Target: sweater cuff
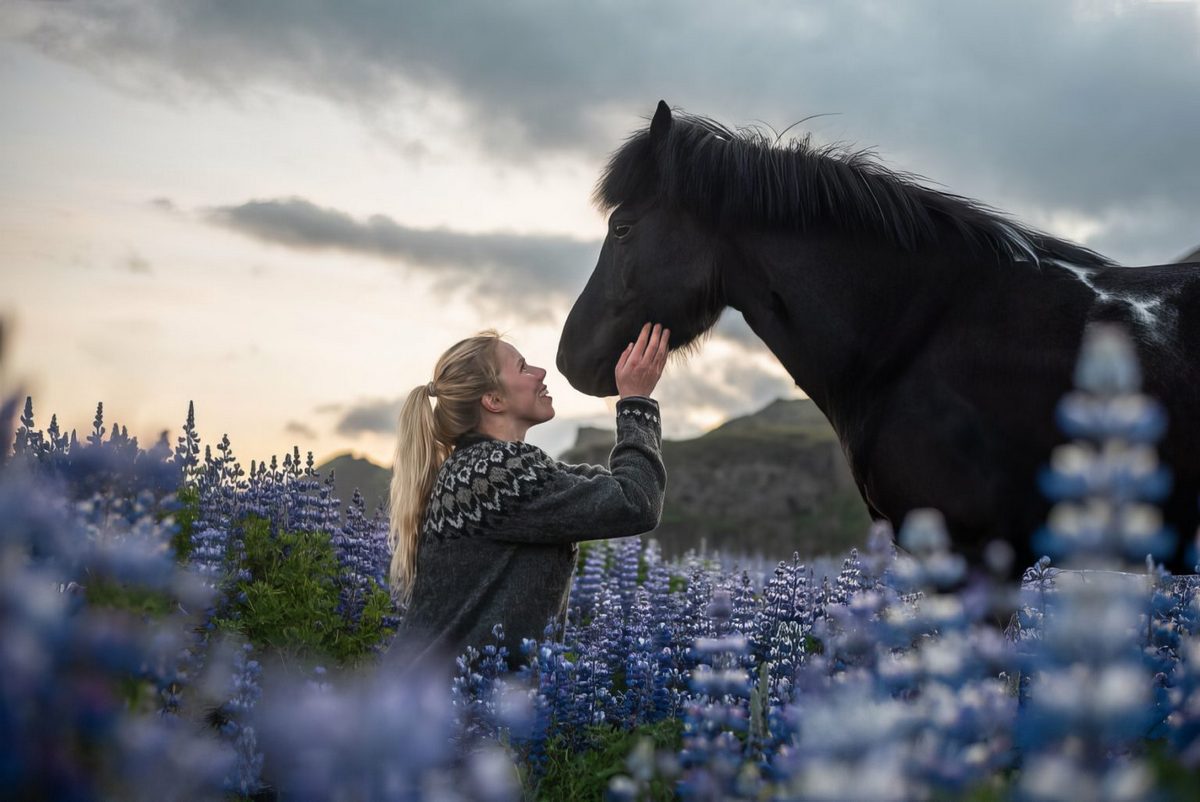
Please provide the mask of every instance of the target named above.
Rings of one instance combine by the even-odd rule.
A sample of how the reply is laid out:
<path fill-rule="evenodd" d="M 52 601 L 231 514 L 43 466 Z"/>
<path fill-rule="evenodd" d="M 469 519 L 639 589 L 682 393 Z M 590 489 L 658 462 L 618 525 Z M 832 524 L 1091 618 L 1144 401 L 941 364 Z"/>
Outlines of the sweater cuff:
<path fill-rule="evenodd" d="M 631 427 L 645 431 L 651 435 L 655 443 L 661 443 L 661 422 L 658 402 L 648 397 L 642 396 L 629 396 L 618 401 L 616 407 L 618 439 L 621 439 L 622 430 Z"/>

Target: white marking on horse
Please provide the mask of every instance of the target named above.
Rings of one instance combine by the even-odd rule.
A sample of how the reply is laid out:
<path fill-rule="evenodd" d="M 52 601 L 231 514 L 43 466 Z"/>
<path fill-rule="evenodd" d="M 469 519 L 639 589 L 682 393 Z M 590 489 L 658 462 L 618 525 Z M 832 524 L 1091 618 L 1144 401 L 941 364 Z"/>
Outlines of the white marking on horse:
<path fill-rule="evenodd" d="M 1158 342 L 1165 342 L 1174 317 L 1169 310 L 1163 310 L 1164 297 L 1158 295 L 1125 293 L 1113 293 L 1098 286 L 1093 279 L 1096 269 L 1081 266 L 1057 260 L 1047 260 L 1051 264 L 1066 270 L 1071 273 L 1094 293 L 1098 302 L 1105 303 L 1121 303 L 1127 306 L 1132 316 L 1144 329 L 1149 339 Z M 1159 314 L 1165 311 L 1165 315 Z"/>

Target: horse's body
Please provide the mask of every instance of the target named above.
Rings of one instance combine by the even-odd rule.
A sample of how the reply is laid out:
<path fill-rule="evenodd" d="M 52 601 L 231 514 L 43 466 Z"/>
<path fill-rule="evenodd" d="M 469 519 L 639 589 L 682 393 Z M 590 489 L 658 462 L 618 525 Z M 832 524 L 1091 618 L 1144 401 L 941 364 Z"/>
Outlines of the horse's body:
<path fill-rule="evenodd" d="M 662 103 L 650 127 L 631 138 L 614 156 L 596 194 L 614 212 L 596 270 L 568 317 L 559 347 L 558 368 L 579 391 L 611 396 L 616 357 L 647 319 L 669 326 L 674 348 L 688 346 L 712 326 L 726 306 L 736 308 L 837 430 L 859 489 L 873 516 L 899 524 L 910 509 L 933 506 L 943 512 L 958 549 L 977 561 L 989 540 L 1010 542 L 1022 568 L 1037 558 L 1028 544 L 1049 509 L 1035 481 L 1055 445 L 1065 441 L 1055 425 L 1054 406 L 1070 386 L 1085 324 L 1101 320 L 1122 322 L 1136 342 L 1145 391 L 1165 403 L 1170 425 L 1159 451 L 1176 479 L 1163 513 L 1181 539 L 1169 566 L 1190 571 L 1182 556 L 1197 527 L 1200 484 L 1200 367 L 1193 357 L 1200 349 L 1200 264 L 1121 268 L 1094 252 L 1026 229 L 971 201 L 931 190 L 857 155 L 813 150 L 803 141 L 782 149 L 757 134 L 735 133 L 699 117 L 674 118 Z"/>

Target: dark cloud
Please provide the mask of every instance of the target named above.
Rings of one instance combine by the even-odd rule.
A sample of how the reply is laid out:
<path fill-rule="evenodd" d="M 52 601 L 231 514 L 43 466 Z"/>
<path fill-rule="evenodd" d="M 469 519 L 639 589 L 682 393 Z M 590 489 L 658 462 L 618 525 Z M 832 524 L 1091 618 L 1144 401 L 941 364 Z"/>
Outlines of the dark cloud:
<path fill-rule="evenodd" d="M 297 421 L 289 421 L 284 427 L 284 432 L 290 434 L 294 434 L 310 440 L 316 438 L 316 433 L 311 427 L 304 423 Z"/>
<path fill-rule="evenodd" d="M 172 214 L 177 213 L 179 210 L 176 204 L 169 198 L 161 196 L 149 201 L 150 206 L 160 211 Z"/>
<path fill-rule="evenodd" d="M 209 220 L 258 239 L 301 249 L 335 249 L 401 262 L 434 278 L 438 287 L 445 291 L 468 290 L 470 299 L 491 309 L 517 305 L 523 318 L 547 316 L 566 307 L 584 284 L 599 251 L 599 243 L 552 235 L 474 234 L 444 229 L 422 229 L 407 227 L 379 214 L 362 222 L 339 210 L 324 208 L 300 198 L 253 201 L 209 210 Z"/>
<path fill-rule="evenodd" d="M 522 315 L 558 320 L 585 284 L 601 244 L 545 235 L 472 234 L 443 229 L 417 229 L 404 226 L 380 214 L 361 222 L 338 210 L 321 207 L 301 198 L 249 202 L 209 210 L 209 220 L 265 241 L 303 249 L 331 248 L 397 261 L 435 277 L 443 291 L 470 289 L 469 299 L 480 303 L 491 312 L 507 304 L 520 304 Z M 736 310 L 726 310 L 711 335 L 749 351 L 765 348 Z"/>
<path fill-rule="evenodd" d="M 373 400 L 349 405 L 338 421 L 335 428 L 336 433 L 342 435 L 357 436 L 363 434 L 375 434 L 392 435 L 396 433 L 399 413 L 403 403 L 403 398 L 392 400 Z"/>
<path fill-rule="evenodd" d="M 1200 129 L 1200 18 L 1195 3 L 1080 3 L 1073 0 L 1010 0 L 1004 3 L 863 0 L 834 4 L 767 2 L 736 5 L 685 0 L 577 4 L 347 0 L 343 3 L 111 0 L 105 3 L 27 3 L 16 31 L 47 54 L 81 64 L 140 92 L 240 95 L 271 84 L 318 96 L 383 121 L 395 109 L 428 109 L 421 101 L 433 96 L 455 100 L 467 114 L 463 131 L 507 161 L 549 151 L 578 151 L 597 164 L 660 98 L 731 123 L 761 120 L 780 129 L 813 113 L 840 113 L 810 123 L 819 138 L 846 138 L 878 148 L 886 161 L 1028 218 L 1056 219 L 1064 213 L 1116 222 L 1155 202 L 1178 208 L 1189 230 L 1162 232 L 1166 248 L 1195 234 L 1200 209 L 1195 132 Z M 1143 249 L 1134 230 L 1122 235 L 1096 234 L 1116 258 L 1132 261 Z"/>

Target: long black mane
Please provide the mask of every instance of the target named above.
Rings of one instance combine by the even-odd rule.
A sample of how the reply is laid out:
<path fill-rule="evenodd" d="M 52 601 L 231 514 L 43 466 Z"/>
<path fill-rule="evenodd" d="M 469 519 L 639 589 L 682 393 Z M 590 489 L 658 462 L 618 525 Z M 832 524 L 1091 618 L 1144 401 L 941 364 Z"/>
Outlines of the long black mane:
<path fill-rule="evenodd" d="M 868 150 L 852 150 L 839 145 L 815 146 L 808 135 L 782 144 L 756 127 L 732 130 L 708 118 L 675 112 L 665 140 L 657 145 L 651 140 L 649 127 L 633 134 L 612 156 L 594 192 L 595 203 L 605 210 L 657 194 L 662 201 L 688 210 L 716 227 L 756 226 L 801 231 L 824 225 L 855 235 L 882 237 L 909 251 L 937 242 L 940 233 L 948 227 L 973 245 L 985 247 L 1002 259 L 1038 263 L 1045 259 L 1097 267 L 1112 265 L 1111 260 L 1088 249 L 1029 228 L 974 200 L 923 186 L 921 177 L 888 169 Z"/>

